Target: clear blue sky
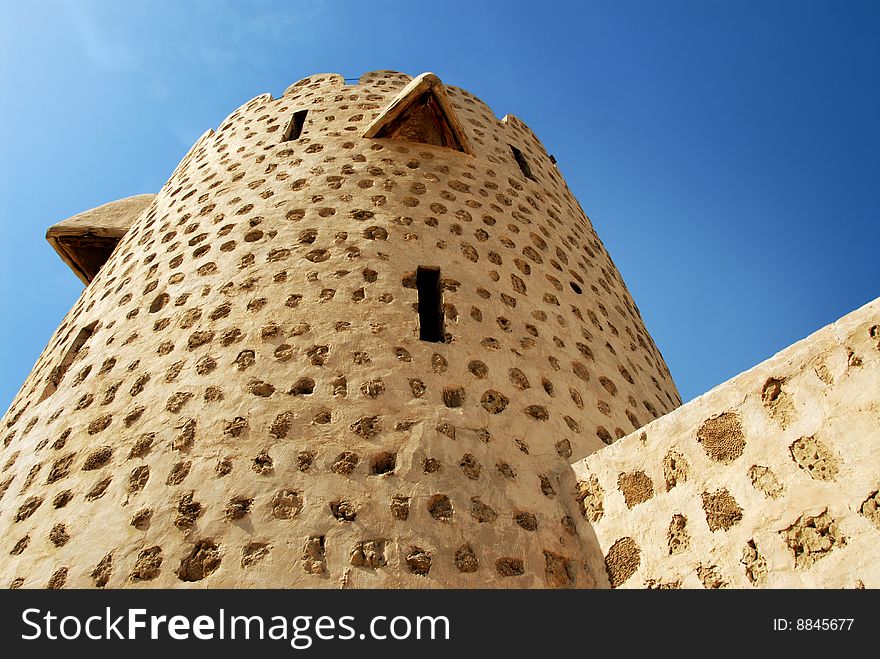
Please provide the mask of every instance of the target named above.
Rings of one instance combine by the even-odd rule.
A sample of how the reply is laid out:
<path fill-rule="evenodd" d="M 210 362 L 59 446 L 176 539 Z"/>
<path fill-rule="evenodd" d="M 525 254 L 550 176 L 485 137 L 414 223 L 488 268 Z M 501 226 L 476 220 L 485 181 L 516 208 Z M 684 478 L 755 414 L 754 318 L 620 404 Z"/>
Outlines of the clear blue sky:
<path fill-rule="evenodd" d="M 429 70 L 483 98 L 499 117 L 511 112 L 525 121 L 557 158 L 562 171 L 617 264 L 687 401 L 880 295 L 880 2 L 655 0 L 591 2 L 432 2 L 115 1 L 0 1 L 0 228 L 0 407 L 5 409 L 82 286 L 44 240 L 45 228 L 61 219 L 116 198 L 158 190 L 194 140 L 242 103 L 265 91 L 279 96 L 287 85 L 314 72 L 338 72 L 349 78 L 373 69 L 396 69 L 413 75 Z"/>

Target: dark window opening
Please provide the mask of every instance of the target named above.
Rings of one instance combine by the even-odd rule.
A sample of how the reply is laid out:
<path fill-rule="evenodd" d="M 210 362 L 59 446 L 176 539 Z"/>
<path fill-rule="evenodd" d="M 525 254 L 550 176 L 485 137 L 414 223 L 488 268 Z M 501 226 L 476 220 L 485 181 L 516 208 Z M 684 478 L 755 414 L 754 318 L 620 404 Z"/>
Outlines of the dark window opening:
<path fill-rule="evenodd" d="M 582 294 L 582 290 L 580 286 L 574 282 L 570 282 L 570 287 L 578 294 Z"/>
<path fill-rule="evenodd" d="M 533 174 L 525 157 L 519 149 L 512 145 L 510 145 L 514 157 L 524 176 L 534 181 L 537 180 Z"/>
<path fill-rule="evenodd" d="M 306 110 L 301 110 L 296 112 L 295 112 L 282 137 L 282 141 L 289 141 L 298 139 L 302 132 L 308 111 Z"/>
<path fill-rule="evenodd" d="M 53 394 L 54 394 L 72 363 L 93 334 L 97 325 L 96 321 L 81 329 L 64 355 L 59 365 L 51 373 L 47 384 L 38 402 L 41 402 Z"/>
<path fill-rule="evenodd" d="M 440 269 L 420 266 L 417 270 L 416 285 L 418 291 L 419 337 L 422 341 L 436 342 L 444 342 L 444 321 L 440 285 Z"/>

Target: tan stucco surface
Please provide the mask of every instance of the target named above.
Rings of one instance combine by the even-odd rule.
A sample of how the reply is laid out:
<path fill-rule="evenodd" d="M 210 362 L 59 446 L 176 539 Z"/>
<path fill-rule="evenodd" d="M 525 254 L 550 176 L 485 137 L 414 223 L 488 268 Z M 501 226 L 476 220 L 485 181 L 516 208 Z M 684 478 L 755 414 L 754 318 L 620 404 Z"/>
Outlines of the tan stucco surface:
<path fill-rule="evenodd" d="M 784 350 L 777 355 L 574 465 L 583 514 L 593 525 L 613 585 L 636 588 L 655 587 L 880 588 L 880 298 Z"/>
<path fill-rule="evenodd" d="M 453 86 L 445 91 L 473 154 L 437 146 L 362 135 L 410 81 L 409 75 L 369 72 L 354 86 L 335 74 L 314 75 L 291 86 L 281 98 L 259 95 L 202 136 L 128 231 L 62 323 L 0 424 L 0 584 L 18 587 L 588 587 L 605 583 L 593 532 L 578 513 L 570 465 L 681 404 L 671 377 L 610 257 L 540 141 L 512 114 L 499 121 L 479 99 Z M 417 267 L 440 267 L 446 342 L 419 341 Z M 308 110 L 300 137 L 285 142 L 294 112 Z M 401 135 L 458 132 L 427 125 Z"/>

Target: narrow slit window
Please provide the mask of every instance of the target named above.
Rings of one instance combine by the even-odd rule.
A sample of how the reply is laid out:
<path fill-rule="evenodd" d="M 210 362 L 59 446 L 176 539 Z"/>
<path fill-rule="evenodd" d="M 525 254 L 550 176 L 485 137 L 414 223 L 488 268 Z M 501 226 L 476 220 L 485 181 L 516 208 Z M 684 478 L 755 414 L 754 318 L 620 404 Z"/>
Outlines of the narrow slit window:
<path fill-rule="evenodd" d="M 81 329 L 69 347 L 60 363 L 51 373 L 47 384 L 38 402 L 41 402 L 53 394 L 54 394 L 72 363 L 93 334 L 97 325 L 97 320 Z"/>
<path fill-rule="evenodd" d="M 433 267 L 424 267 L 420 266 L 417 270 L 418 309 L 419 317 L 419 336 L 420 340 L 432 342 L 444 342 L 445 338 L 440 282 L 440 269 Z"/>
<path fill-rule="evenodd" d="M 536 182 L 536 180 L 524 155 L 519 149 L 512 145 L 510 147 L 514 157 L 524 176 Z"/>
<path fill-rule="evenodd" d="M 306 110 L 301 110 L 294 113 L 282 137 L 282 141 L 289 141 L 298 139 L 302 132 L 308 111 Z"/>

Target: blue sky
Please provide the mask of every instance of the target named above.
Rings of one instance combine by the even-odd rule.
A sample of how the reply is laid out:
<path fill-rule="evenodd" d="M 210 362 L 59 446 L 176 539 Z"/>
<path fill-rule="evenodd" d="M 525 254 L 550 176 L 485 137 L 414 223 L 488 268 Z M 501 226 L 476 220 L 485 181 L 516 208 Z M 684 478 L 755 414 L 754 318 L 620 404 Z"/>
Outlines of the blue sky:
<path fill-rule="evenodd" d="M 287 85 L 314 72 L 337 72 L 351 78 L 373 69 L 395 69 L 414 75 L 429 70 L 483 98 L 499 117 L 511 112 L 528 123 L 553 155 L 619 268 L 687 401 L 878 296 L 880 225 L 880 2 L 656 0 L 592 2 L 348 2 L 32 0 L 4 1 L 0 33 L 0 407 L 6 408 L 82 286 L 44 240 L 45 228 L 61 219 L 116 198 L 158 190 L 194 140 L 242 103 L 264 91 L 279 95 Z"/>

